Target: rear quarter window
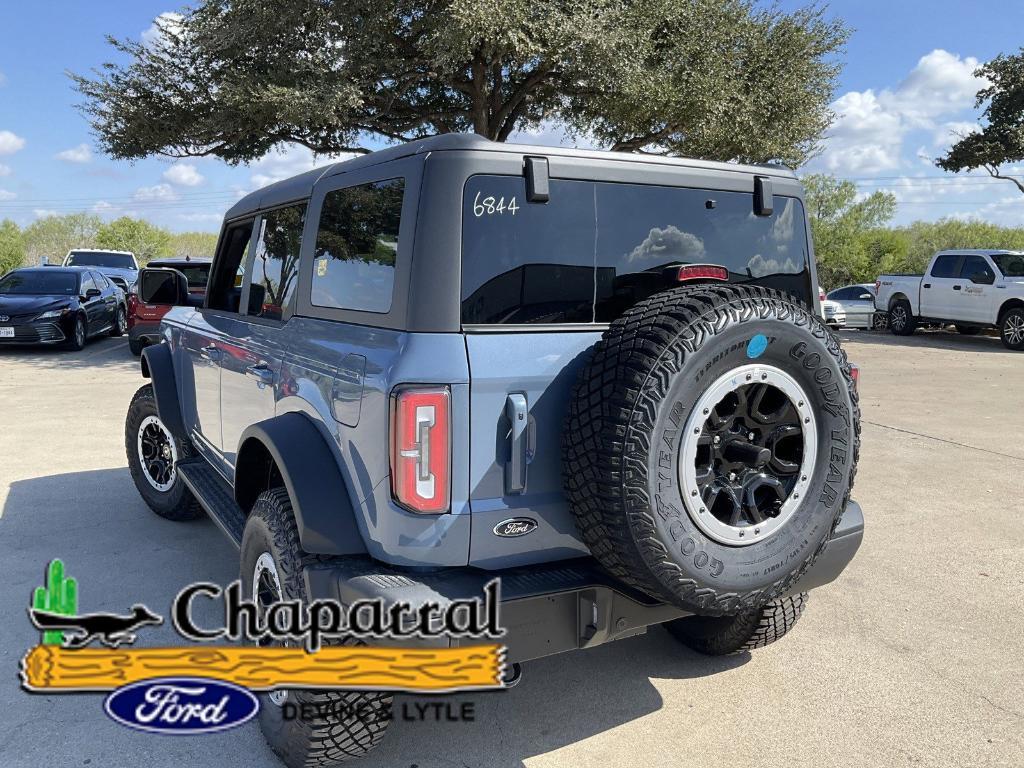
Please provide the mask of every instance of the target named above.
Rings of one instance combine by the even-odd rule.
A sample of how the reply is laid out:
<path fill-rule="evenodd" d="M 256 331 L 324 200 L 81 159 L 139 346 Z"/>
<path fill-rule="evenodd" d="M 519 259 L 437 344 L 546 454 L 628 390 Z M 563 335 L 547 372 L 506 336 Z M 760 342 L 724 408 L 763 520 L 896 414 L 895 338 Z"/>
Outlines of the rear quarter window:
<path fill-rule="evenodd" d="M 391 308 L 394 284 L 400 222 L 405 187 L 404 180 L 399 178 L 335 190 L 326 194 L 321 210 L 312 269 L 311 304 L 321 307 L 387 313 Z"/>
<path fill-rule="evenodd" d="M 712 263 L 728 267 L 731 281 L 776 287 L 810 304 L 807 240 L 803 208 L 797 198 L 776 196 L 774 214 L 763 217 L 753 214 L 753 194 L 623 183 L 552 180 L 549 203 L 525 203 L 525 180 L 517 176 L 473 176 L 466 184 L 463 203 L 462 322 L 468 324 L 609 323 L 638 301 L 670 286 L 662 275 L 666 267 L 677 264 Z"/>

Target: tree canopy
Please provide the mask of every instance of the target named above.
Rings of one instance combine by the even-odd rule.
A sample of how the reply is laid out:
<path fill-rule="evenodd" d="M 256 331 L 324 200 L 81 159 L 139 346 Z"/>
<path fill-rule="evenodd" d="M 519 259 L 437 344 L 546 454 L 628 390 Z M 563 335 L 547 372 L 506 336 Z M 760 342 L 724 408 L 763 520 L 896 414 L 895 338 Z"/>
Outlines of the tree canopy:
<path fill-rule="evenodd" d="M 1009 180 L 1024 194 L 1024 180 L 1006 174 L 1001 167 L 1007 164 L 1024 161 L 1024 47 L 1016 55 L 1001 55 L 977 69 L 975 75 L 987 80 L 989 84 L 977 93 L 976 107 L 986 105 L 981 117 L 984 122 L 978 131 L 962 136 L 950 149 L 945 156 L 936 160 L 936 164 L 945 170 L 953 172 L 983 168 L 994 178 Z"/>
<path fill-rule="evenodd" d="M 162 19 L 156 39 L 144 42 L 110 38 L 123 63 L 107 63 L 89 75 L 72 75 L 101 148 L 116 159 L 135 159 L 157 154 L 175 157 L 212 155 L 234 163 L 255 159 L 282 142 L 295 142 L 320 153 L 365 152 L 369 140 L 405 141 L 445 132 L 473 132 L 500 142 L 516 131 L 557 124 L 573 135 L 588 135 L 610 148 L 754 162 L 777 160 L 797 166 L 813 154 L 832 117 L 829 108 L 840 66 L 835 57 L 846 41 L 848 30 L 815 6 L 790 13 L 750 0 L 423 0 L 291 0 L 287 4 L 256 0 L 203 0 L 182 16 Z"/>

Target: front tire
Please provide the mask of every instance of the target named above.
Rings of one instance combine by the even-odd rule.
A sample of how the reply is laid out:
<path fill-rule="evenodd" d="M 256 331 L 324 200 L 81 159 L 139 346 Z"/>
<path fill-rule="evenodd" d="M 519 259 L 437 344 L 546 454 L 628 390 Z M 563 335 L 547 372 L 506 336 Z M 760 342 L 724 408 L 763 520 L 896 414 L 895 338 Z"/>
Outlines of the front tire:
<path fill-rule="evenodd" d="M 1024 350 L 1024 307 L 1014 307 L 1003 314 L 999 322 L 1000 337 L 1003 344 L 1006 348 L 1015 351 Z"/>
<path fill-rule="evenodd" d="M 67 341 L 67 348 L 73 351 L 79 351 L 83 349 L 87 340 L 87 329 L 85 319 L 82 315 L 78 315 L 75 319 L 72 329 L 71 335 Z"/>
<path fill-rule="evenodd" d="M 185 521 L 197 519 L 203 515 L 202 509 L 185 484 L 175 466 L 178 461 L 191 455 L 191 448 L 174 437 L 159 418 L 152 385 L 145 385 L 137 391 L 130 404 L 125 425 L 125 445 L 129 470 L 136 487 L 145 502 L 158 515 L 171 521 Z"/>
<path fill-rule="evenodd" d="M 381 692 L 288 689 L 260 695 L 259 721 L 266 740 L 274 751 L 289 768 L 324 768 L 366 754 L 382 740 L 390 719 L 393 695 Z M 260 493 L 245 526 L 241 549 L 241 579 L 245 596 L 265 611 L 275 599 L 307 599 L 302 573 L 304 567 L 321 561 L 322 557 L 302 551 L 290 498 L 284 488 L 276 488 Z M 299 716 L 286 718 L 285 711 L 289 703 Z M 352 639 L 344 639 L 343 644 L 358 644 Z M 303 709 L 311 717 L 302 717 Z"/>
<path fill-rule="evenodd" d="M 795 595 L 774 600 L 761 607 L 732 616 L 719 617 L 689 616 L 667 622 L 664 627 L 677 639 L 689 648 L 705 655 L 715 656 L 728 655 L 757 649 L 775 642 L 791 630 L 804 611 L 808 596 L 806 591 Z"/>
<path fill-rule="evenodd" d="M 889 317 L 889 329 L 893 335 L 904 336 L 908 336 L 913 334 L 917 327 L 917 323 L 916 319 L 913 315 L 911 306 L 908 300 L 904 299 L 897 299 L 890 308 Z"/>

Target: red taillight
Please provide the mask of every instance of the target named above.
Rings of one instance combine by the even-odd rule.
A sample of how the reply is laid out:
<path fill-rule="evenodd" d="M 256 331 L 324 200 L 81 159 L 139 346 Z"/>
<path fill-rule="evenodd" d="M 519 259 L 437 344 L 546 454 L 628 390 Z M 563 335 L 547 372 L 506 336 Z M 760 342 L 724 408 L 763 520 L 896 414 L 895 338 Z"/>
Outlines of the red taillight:
<path fill-rule="evenodd" d="M 398 503 L 413 511 L 423 513 L 445 513 L 449 508 L 450 468 L 450 396 L 447 387 L 399 389 L 393 397 L 391 427 L 391 471 L 393 496 Z"/>
<path fill-rule="evenodd" d="M 860 374 L 858 366 L 854 364 L 850 364 L 851 379 L 852 379 L 855 391 L 859 391 L 859 380 Z"/>
<path fill-rule="evenodd" d="M 705 279 L 724 281 L 729 280 L 729 271 L 724 267 L 716 265 L 706 264 L 692 264 L 672 268 L 675 273 L 673 279 L 677 282 L 684 282 Z"/>

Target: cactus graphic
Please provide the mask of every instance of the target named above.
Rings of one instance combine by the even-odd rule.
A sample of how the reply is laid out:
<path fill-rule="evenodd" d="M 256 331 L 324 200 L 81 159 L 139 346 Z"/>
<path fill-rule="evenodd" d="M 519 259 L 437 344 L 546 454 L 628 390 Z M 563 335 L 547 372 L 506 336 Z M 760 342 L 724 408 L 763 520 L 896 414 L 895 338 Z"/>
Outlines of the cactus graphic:
<path fill-rule="evenodd" d="M 47 571 L 46 585 L 35 589 L 33 597 L 33 608 L 63 615 L 75 615 L 77 611 L 77 581 L 73 578 L 64 578 L 64 565 L 60 559 L 54 559 L 49 564 Z M 63 632 L 59 630 L 51 630 L 43 632 L 42 644 L 57 645 L 63 643 Z"/>

